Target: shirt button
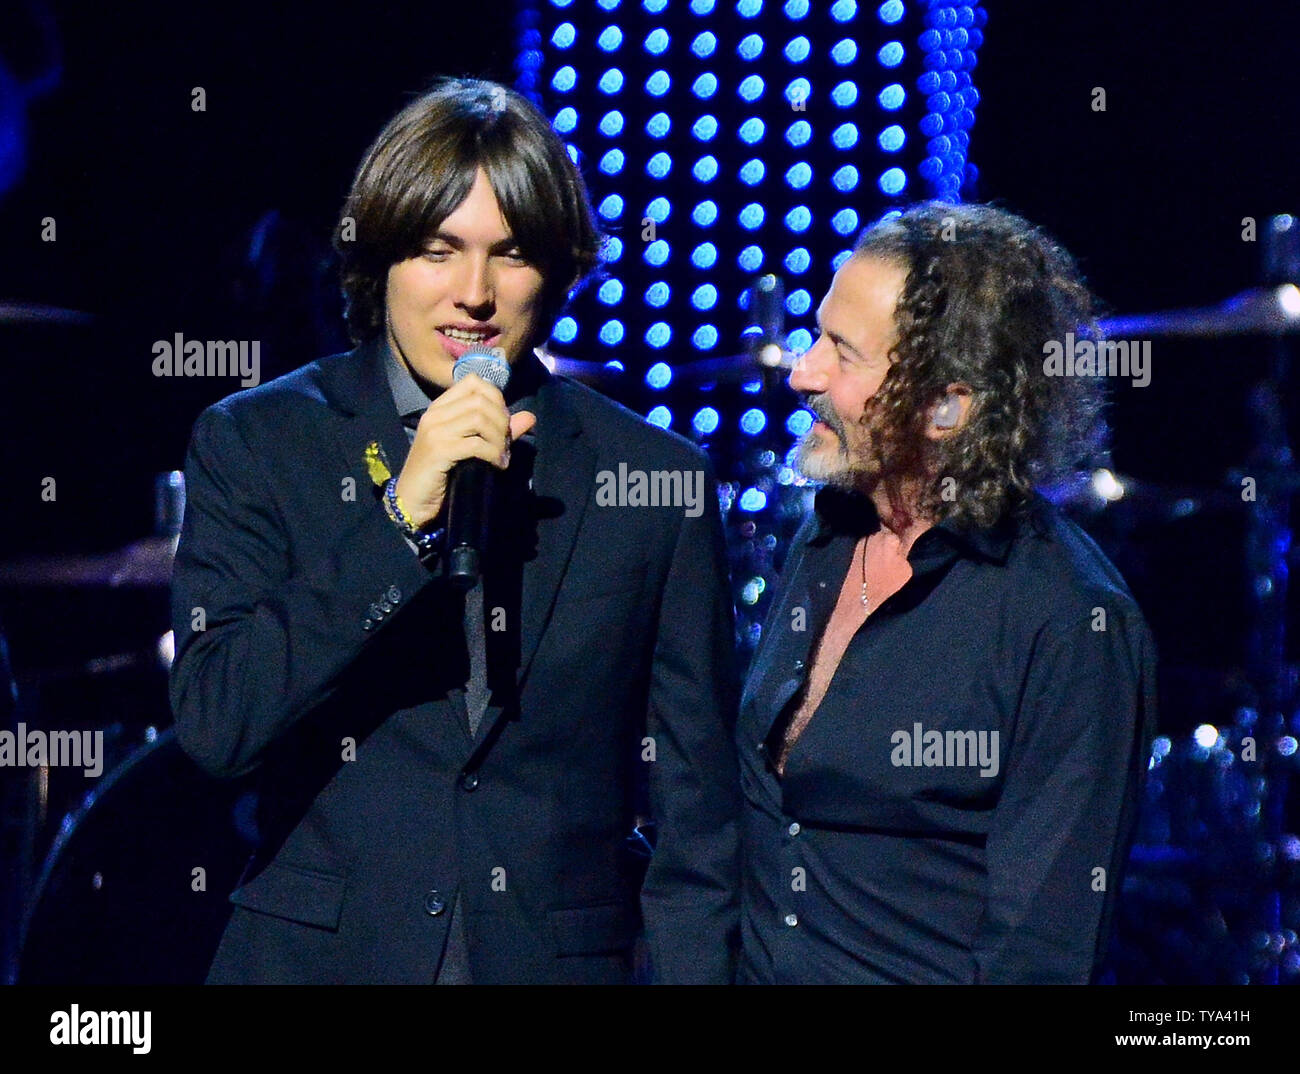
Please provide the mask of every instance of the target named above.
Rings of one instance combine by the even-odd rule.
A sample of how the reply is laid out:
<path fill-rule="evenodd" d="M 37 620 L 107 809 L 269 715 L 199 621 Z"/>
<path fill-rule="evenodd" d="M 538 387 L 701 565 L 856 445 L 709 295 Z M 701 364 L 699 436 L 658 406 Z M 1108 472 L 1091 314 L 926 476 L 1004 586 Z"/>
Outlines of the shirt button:
<path fill-rule="evenodd" d="M 788 828 L 788 834 L 791 836 L 797 836 L 801 830 L 801 825 L 797 822 L 792 822 Z"/>
<path fill-rule="evenodd" d="M 427 913 L 433 916 L 439 916 L 445 909 L 446 905 L 438 890 L 431 890 L 425 895 L 424 905 Z"/>
<path fill-rule="evenodd" d="M 393 609 L 394 605 L 386 599 L 382 599 L 379 603 L 379 607 L 385 614 L 390 613 Z"/>
<path fill-rule="evenodd" d="M 372 603 L 368 609 L 369 617 L 377 622 L 382 619 L 385 613 L 377 603 Z"/>
<path fill-rule="evenodd" d="M 400 588 L 395 585 L 388 587 L 386 595 L 388 601 L 395 605 L 400 603 L 402 596 Z"/>
<path fill-rule="evenodd" d="M 805 667 L 805 662 L 800 659 L 794 661 L 794 671 L 798 673 L 803 671 Z"/>
<path fill-rule="evenodd" d="M 462 775 L 460 782 L 463 789 L 467 791 L 472 791 L 476 789 L 479 783 L 479 777 L 477 772 L 469 772 Z"/>
<path fill-rule="evenodd" d="M 375 624 L 371 619 L 367 619 L 362 622 L 362 627 L 363 631 L 369 631 L 373 629 Z"/>
<path fill-rule="evenodd" d="M 790 913 L 785 916 L 784 921 L 787 926 L 792 927 L 796 927 L 798 923 L 798 918 L 796 914 Z"/>

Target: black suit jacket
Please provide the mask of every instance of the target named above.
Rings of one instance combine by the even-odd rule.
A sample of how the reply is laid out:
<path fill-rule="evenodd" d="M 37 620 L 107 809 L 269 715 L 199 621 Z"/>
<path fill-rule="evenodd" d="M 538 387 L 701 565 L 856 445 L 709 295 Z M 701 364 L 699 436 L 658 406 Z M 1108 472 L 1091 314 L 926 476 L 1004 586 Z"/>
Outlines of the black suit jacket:
<path fill-rule="evenodd" d="M 494 666 L 492 704 L 473 738 L 452 697 L 469 672 L 460 597 L 423 565 L 383 511 L 362 459 L 367 442 L 379 441 L 397 473 L 409 449 L 383 372 L 382 338 L 214 404 L 196 421 L 186 467 L 187 507 L 172 580 L 176 652 L 170 691 L 180 744 L 208 773 L 229 777 L 258 772 L 260 846 L 232 900 L 235 908 L 208 978 L 219 982 L 431 982 L 457 893 L 464 911 L 471 974 L 475 983 L 626 981 L 627 955 L 642 919 L 657 980 L 724 983 L 731 980 L 736 931 L 738 790 L 731 735 L 735 703 L 733 612 L 712 471 L 704 452 L 526 356 L 514 372 L 536 384 L 535 451 L 517 443 L 510 469 L 525 467 L 532 486 L 516 526 L 528 552 L 513 593 L 487 592 L 487 604 L 503 607 L 511 667 Z M 595 498 L 598 473 L 628 469 L 704 471 L 704 510 L 694 518 L 680 507 L 602 506 Z M 628 835 L 646 803 L 658 828 L 650 866 L 629 851 Z"/>

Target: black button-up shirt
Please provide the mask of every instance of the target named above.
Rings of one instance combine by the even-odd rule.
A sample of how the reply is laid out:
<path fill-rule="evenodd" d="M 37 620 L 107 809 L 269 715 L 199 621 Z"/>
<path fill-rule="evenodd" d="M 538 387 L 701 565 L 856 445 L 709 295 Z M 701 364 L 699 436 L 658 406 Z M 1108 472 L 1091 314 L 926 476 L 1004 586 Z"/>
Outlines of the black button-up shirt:
<path fill-rule="evenodd" d="M 816 643 L 836 603 L 859 537 L 880 527 L 870 500 L 826 487 L 793 542 L 748 680 L 737 727 L 745 800 L 742 982 L 1089 982 L 1099 966 L 1128 845 L 1155 717 L 1155 652 L 1150 632 L 1120 575 L 1086 533 L 1037 495 L 1028 518 L 985 530 L 941 524 L 919 535 L 908 552 L 913 577 L 874 612 L 851 639 L 823 700 L 795 744 L 780 779 L 772 767 L 788 718 L 801 698 Z"/>

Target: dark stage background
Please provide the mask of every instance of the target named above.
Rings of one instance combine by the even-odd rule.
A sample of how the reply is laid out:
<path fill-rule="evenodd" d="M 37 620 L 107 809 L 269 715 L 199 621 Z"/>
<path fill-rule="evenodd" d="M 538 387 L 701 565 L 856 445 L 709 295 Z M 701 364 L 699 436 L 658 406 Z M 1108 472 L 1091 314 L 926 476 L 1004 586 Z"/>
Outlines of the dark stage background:
<path fill-rule="evenodd" d="M 261 381 L 346 345 L 327 245 L 358 158 L 387 118 L 435 74 L 456 72 L 515 82 L 518 44 L 514 1 L 318 7 L 238 3 L 177 5 L 149 0 L 132 5 L 14 4 L 0 20 L 1 85 L 0 300 L 82 312 L 59 323 L 0 323 L 0 449 L 5 478 L 0 560 L 111 552 L 154 532 L 154 475 L 179 468 L 197 412 L 236 387 L 230 380 L 153 377 L 151 343 L 158 339 L 261 339 Z M 1087 5 L 991 0 L 975 77 L 981 96 L 968 150 L 980 178 L 962 189 L 965 200 L 993 200 L 1048 228 L 1079 258 L 1095 290 L 1115 314 L 1214 304 L 1260 281 L 1260 242 L 1243 242 L 1243 219 L 1300 211 L 1296 52 L 1300 7 L 1286 1 L 1229 6 L 1099 0 Z M 1259 703 L 1245 670 L 1249 618 L 1245 509 L 1192 510 L 1170 521 L 1169 496 L 1205 497 L 1250 460 L 1249 390 L 1278 351 L 1263 337 L 1156 341 L 1149 388 L 1117 387 L 1112 408 L 1114 470 L 1154 486 L 1149 510 L 1135 503 L 1093 517 L 1091 527 L 1124 573 L 1155 630 L 1162 659 L 1162 728 L 1181 767 L 1169 771 L 1138 842 L 1163 849 L 1136 868 L 1123 979 L 1260 981 L 1298 978 L 1295 836 L 1263 854 L 1238 807 L 1253 791 L 1225 787 L 1210 746 L 1181 758 L 1177 748 L 1198 727 L 1248 726 Z M 59 587 L 10 581 L 0 606 L 27 712 L 75 710 L 85 726 L 116 726 L 122 753 L 167 721 L 158 668 L 140 663 L 166 626 L 165 593 L 146 587 Z M 39 851 L 74 797 L 51 787 Z M 659 357 L 632 336 L 615 356 L 640 371 Z M 864 224 L 893 203 L 866 184 L 857 203 Z M 612 393 L 644 414 L 654 402 L 638 379 Z M 816 302 L 830 284 L 830 267 L 819 262 L 804 281 Z M 1268 802 L 1271 784 L 1255 793 L 1295 831 L 1294 799 Z M 1290 385 L 1282 391 L 1287 428 L 1294 439 L 1300 402 Z M 40 500 L 40 479 L 57 475 L 57 501 Z M 207 91 L 206 112 L 189 107 L 194 86 Z M 1106 111 L 1091 109 L 1093 87 L 1106 89 Z M 56 220 L 57 241 L 41 240 L 45 217 Z M 122 658 L 90 675 L 87 661 Z M 689 357 L 673 343 L 669 361 Z"/>

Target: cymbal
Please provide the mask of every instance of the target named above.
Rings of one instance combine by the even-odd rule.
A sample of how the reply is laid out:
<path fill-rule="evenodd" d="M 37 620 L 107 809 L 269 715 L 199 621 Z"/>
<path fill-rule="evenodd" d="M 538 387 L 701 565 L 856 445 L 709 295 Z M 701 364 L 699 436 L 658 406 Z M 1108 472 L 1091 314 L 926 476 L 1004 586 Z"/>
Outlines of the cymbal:
<path fill-rule="evenodd" d="M 142 539 L 110 553 L 80 556 L 51 556 L 27 557 L 0 563 L 0 587 L 12 588 L 33 587 L 118 587 L 122 586 L 163 587 L 170 585 L 176 540 L 168 535 Z"/>
<path fill-rule="evenodd" d="M 1100 326 L 1107 337 L 1139 336 L 1200 337 L 1214 338 L 1239 335 L 1300 333 L 1300 287 L 1291 282 L 1275 286 L 1251 288 L 1215 306 L 1114 317 L 1103 320 Z"/>

